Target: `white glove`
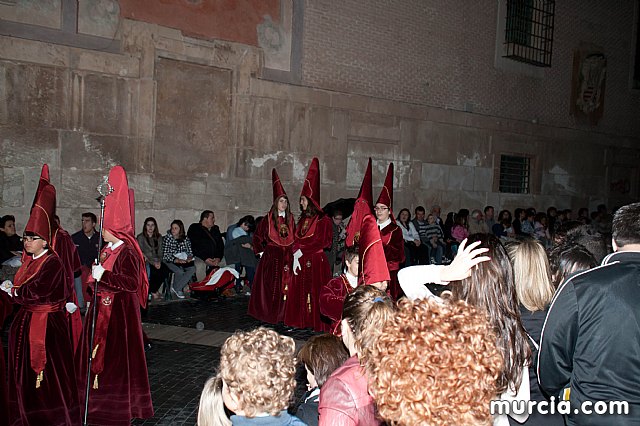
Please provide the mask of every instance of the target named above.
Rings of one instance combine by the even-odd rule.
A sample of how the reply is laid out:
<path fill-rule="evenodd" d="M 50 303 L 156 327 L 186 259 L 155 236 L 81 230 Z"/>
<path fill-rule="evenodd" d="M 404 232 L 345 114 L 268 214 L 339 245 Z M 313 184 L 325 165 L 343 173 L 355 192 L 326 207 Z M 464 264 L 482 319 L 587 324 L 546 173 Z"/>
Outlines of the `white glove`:
<path fill-rule="evenodd" d="M 297 251 L 293 253 L 293 258 L 294 256 L 293 263 L 293 269 L 294 275 L 298 275 L 297 271 L 301 270 L 301 265 L 299 260 L 302 256 L 303 255 L 301 250 L 299 248 Z"/>
<path fill-rule="evenodd" d="M 78 306 L 71 302 L 67 302 L 65 306 L 66 310 L 71 314 L 73 314 L 78 308 Z"/>
<path fill-rule="evenodd" d="M 102 266 L 103 265 L 93 265 L 92 268 L 92 276 L 96 281 L 100 281 L 101 278 L 105 270 Z"/>
<path fill-rule="evenodd" d="M 4 280 L 0 286 L 0 290 L 5 291 L 9 296 L 13 296 L 11 290 L 13 287 L 13 285 L 11 281 L 9 280 Z"/>
<path fill-rule="evenodd" d="M 262 257 L 264 253 L 265 252 L 259 252 L 258 255 L 259 258 L 263 258 Z"/>

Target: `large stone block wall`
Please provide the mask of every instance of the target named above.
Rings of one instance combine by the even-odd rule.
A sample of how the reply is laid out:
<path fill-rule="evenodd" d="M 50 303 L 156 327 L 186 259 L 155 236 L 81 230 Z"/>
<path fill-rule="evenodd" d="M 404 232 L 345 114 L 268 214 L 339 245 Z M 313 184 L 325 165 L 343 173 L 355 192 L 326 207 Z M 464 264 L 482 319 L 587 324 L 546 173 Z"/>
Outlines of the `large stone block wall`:
<path fill-rule="evenodd" d="M 572 0 L 556 1 L 553 37 L 552 64 L 550 68 L 523 66 L 508 60 L 505 67 L 496 67 L 496 43 L 504 40 L 504 33 L 497 33 L 499 10 L 507 0 L 477 1 L 455 0 L 315 0 L 305 2 L 303 53 L 303 83 L 310 86 L 424 105 L 461 110 L 472 110 L 477 113 L 566 127 L 590 128 L 577 122 L 570 114 L 573 51 L 585 44 L 599 47 L 607 57 L 606 92 L 604 96 L 604 115 L 596 130 L 617 134 L 640 135 L 640 91 L 630 89 L 636 1 L 622 0 L 617 2 Z"/>
<path fill-rule="evenodd" d="M 81 211 L 97 211 L 95 187 L 113 164 L 121 164 L 128 170 L 130 185 L 136 190 L 138 231 L 145 216 L 155 216 L 163 230 L 174 217 L 191 224 L 205 207 L 215 210 L 222 228 L 246 214 L 262 215 L 271 205 L 270 171 L 276 166 L 294 205 L 312 156 L 321 158 L 322 203 L 357 194 L 368 156 L 374 159 L 374 187 L 379 191 L 390 160 L 396 164 L 394 209 L 439 203 L 445 211 L 461 208 L 479 208 L 489 203 L 503 209 L 521 206 L 594 207 L 598 203 L 620 204 L 638 198 L 638 139 L 496 117 L 267 81 L 262 78 L 263 60 L 261 49 L 235 43 L 192 39 L 172 29 L 126 20 L 120 22 L 120 54 L 0 35 L 0 213 L 16 213 L 19 229 L 24 225 L 43 161 L 50 164 L 53 184 L 58 188 L 58 212 L 65 227 L 71 230 L 79 228 Z M 533 156 L 532 195 L 499 194 L 496 179 L 501 153 L 517 153 Z"/>

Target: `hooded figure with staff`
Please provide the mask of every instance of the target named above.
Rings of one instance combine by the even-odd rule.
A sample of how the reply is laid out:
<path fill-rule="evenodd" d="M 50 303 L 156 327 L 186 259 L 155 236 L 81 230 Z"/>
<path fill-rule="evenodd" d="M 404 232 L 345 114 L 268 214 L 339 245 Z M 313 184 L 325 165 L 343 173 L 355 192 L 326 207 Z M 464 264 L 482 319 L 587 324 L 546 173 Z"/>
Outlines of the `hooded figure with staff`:
<path fill-rule="evenodd" d="M 93 266 L 92 275 L 94 282 L 89 285 L 94 297 L 86 315 L 81 346 L 78 352 L 77 369 L 81 399 L 85 401 L 85 423 L 104 425 L 129 425 L 132 418 L 149 418 L 153 416 L 153 412 L 144 347 L 139 306 L 146 307 L 148 288 L 144 259 L 135 238 L 133 219 L 133 192 L 129 190 L 126 174 L 122 166 L 114 166 L 110 172 L 106 191 L 101 192 L 104 197 L 104 213 L 101 223 L 101 233 L 107 245 L 101 251 L 99 264 Z"/>
<path fill-rule="evenodd" d="M 1 413 L 9 417 L 9 425 L 79 425 L 81 420 L 73 358 L 73 348 L 64 304 L 70 299 L 70 288 L 67 284 L 65 268 L 61 259 L 51 248 L 55 230 L 54 219 L 56 199 L 55 188 L 47 182 L 41 182 L 36 193 L 29 220 L 25 228 L 23 239 L 26 254 L 12 284 L 6 280 L 1 287 L 20 308 L 13 321 L 10 331 L 8 369 L 9 397 L 9 413 Z"/>

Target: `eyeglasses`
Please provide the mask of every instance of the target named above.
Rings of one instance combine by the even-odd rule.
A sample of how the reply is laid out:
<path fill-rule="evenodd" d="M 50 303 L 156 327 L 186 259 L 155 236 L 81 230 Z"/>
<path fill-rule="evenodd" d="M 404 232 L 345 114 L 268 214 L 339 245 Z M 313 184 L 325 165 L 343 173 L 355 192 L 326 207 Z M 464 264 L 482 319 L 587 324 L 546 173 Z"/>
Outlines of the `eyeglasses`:
<path fill-rule="evenodd" d="M 32 242 L 36 240 L 42 240 L 42 238 L 37 236 L 23 236 L 22 239 L 23 242 Z"/>
<path fill-rule="evenodd" d="M 375 212 L 376 211 L 380 211 L 389 210 L 389 208 L 387 207 L 376 207 L 378 206 L 374 207 Z"/>

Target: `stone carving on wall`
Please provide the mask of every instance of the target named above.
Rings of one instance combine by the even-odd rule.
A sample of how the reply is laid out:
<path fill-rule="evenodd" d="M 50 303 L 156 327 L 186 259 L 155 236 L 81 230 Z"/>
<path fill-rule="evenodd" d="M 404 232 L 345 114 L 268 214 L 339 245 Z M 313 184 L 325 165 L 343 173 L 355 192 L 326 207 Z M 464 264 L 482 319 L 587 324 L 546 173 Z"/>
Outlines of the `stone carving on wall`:
<path fill-rule="evenodd" d="M 263 49 L 266 68 L 284 71 L 291 71 L 291 65 L 292 27 L 292 19 L 293 7 L 292 0 L 281 0 L 280 5 L 280 21 L 275 23 L 269 15 L 265 15 L 262 23 L 257 26 L 259 46 Z"/>
<path fill-rule="evenodd" d="M 603 114 L 605 85 L 606 79 L 606 68 L 607 62 L 606 57 L 600 50 L 594 49 L 582 49 L 574 52 L 571 106 L 571 113 L 580 121 L 587 121 L 592 125 L 596 125 Z"/>

